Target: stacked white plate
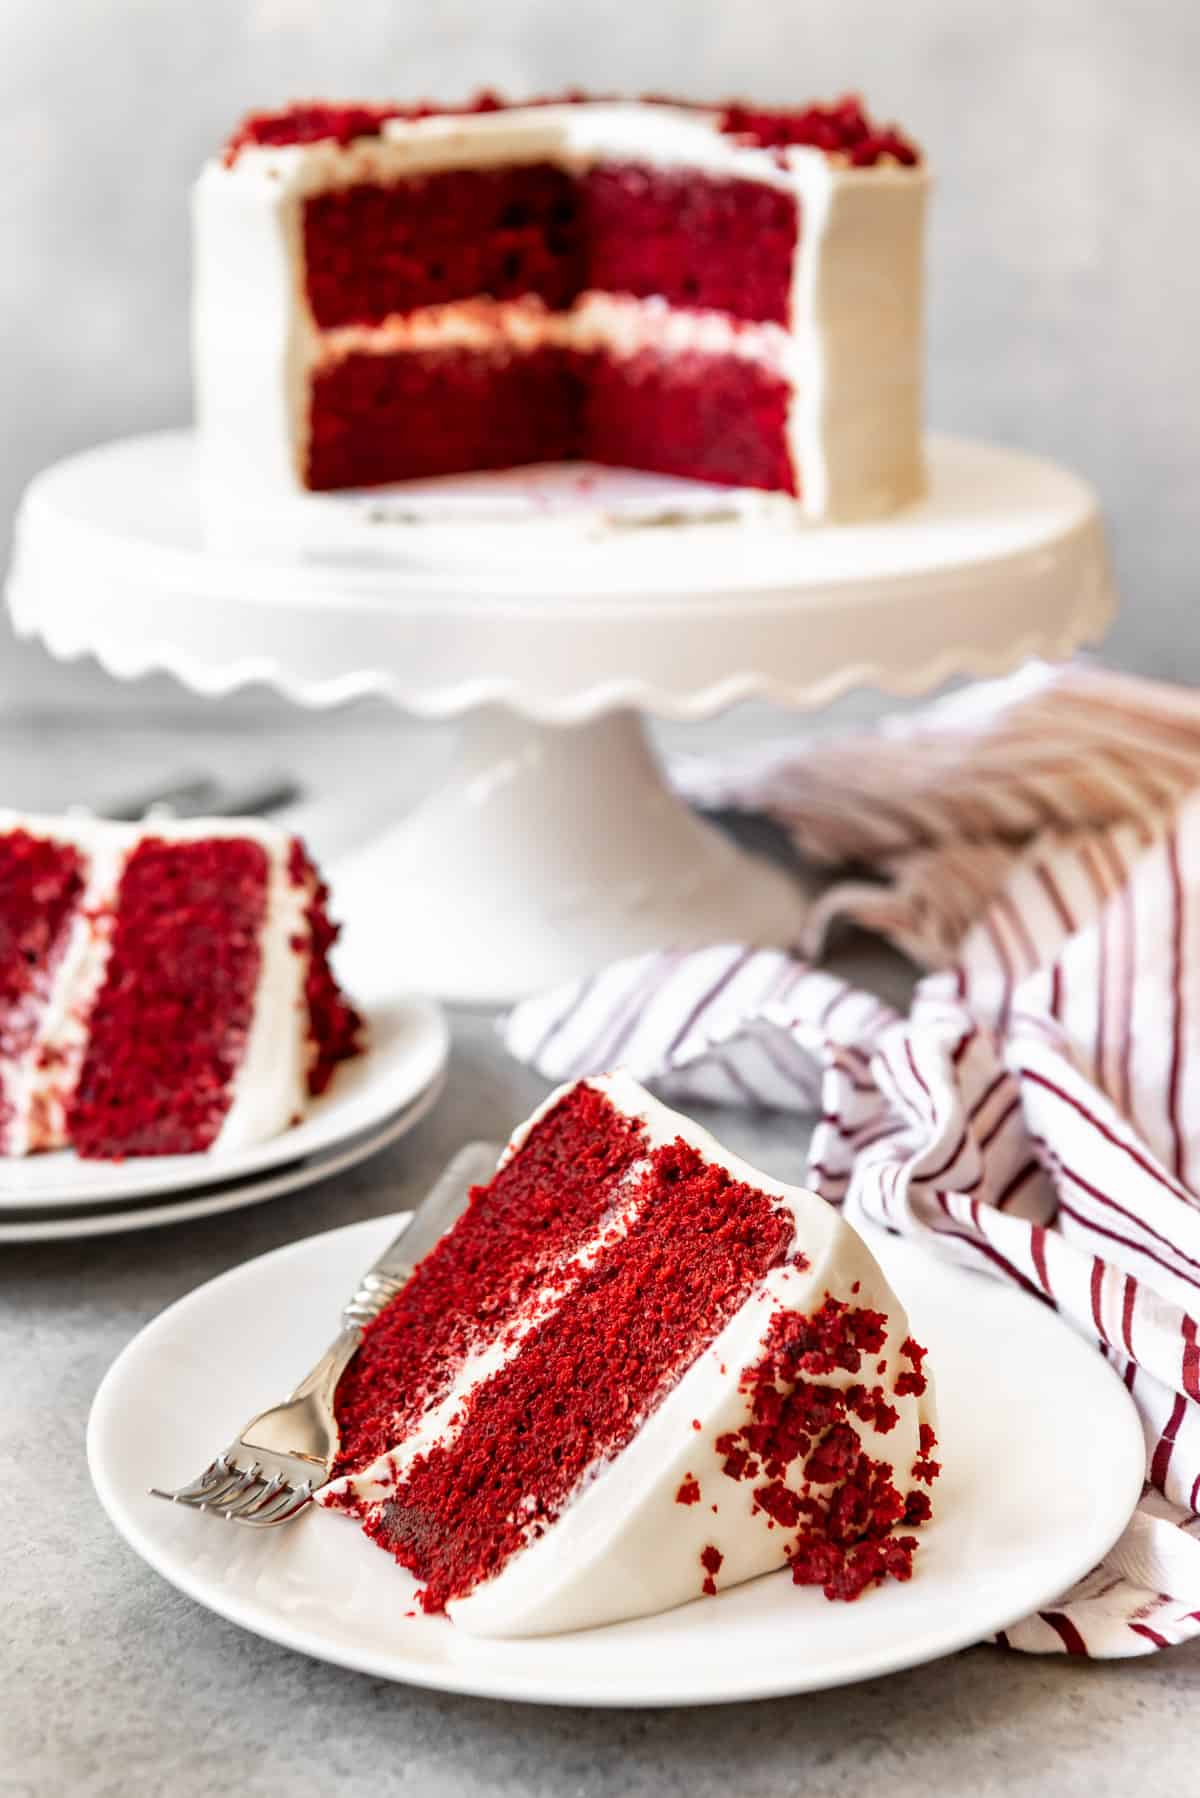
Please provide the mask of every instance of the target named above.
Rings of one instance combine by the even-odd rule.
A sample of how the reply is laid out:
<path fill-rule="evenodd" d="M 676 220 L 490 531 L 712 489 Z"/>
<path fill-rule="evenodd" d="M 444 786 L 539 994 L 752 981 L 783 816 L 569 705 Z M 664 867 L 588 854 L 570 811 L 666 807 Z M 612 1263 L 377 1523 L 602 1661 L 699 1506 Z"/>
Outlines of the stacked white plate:
<path fill-rule="evenodd" d="M 70 1150 L 0 1163 L 0 1243 L 110 1234 L 229 1211 L 311 1184 L 361 1161 L 405 1133 L 431 1108 L 443 1086 L 449 1032 L 436 1004 L 400 991 L 388 973 L 394 945 L 386 934 L 386 907 L 355 909 L 337 956 L 337 975 L 366 1020 L 366 1053 L 338 1068 L 327 1092 L 314 1102 L 302 1121 L 278 1136 L 249 1148 L 192 1155 L 137 1158 L 120 1163 L 83 1161 Z"/>

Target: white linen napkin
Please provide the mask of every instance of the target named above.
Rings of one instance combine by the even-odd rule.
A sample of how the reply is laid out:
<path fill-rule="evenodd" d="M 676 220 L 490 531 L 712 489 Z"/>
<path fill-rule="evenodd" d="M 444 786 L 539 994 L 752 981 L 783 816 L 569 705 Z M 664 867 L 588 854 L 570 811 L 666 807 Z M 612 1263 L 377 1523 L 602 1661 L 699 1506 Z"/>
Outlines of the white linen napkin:
<path fill-rule="evenodd" d="M 728 945 L 644 955 L 520 1004 L 501 1025 L 510 1052 L 555 1081 L 622 1063 L 674 1101 L 738 1103 L 820 1114 L 810 1150 L 809 1183 L 831 1202 L 929 1242 L 948 1257 L 1023 1286 L 1099 1347 L 1123 1378 L 1144 1421 L 1148 1485 L 1131 1524 L 1107 1560 L 1054 1605 L 1010 1628 L 999 1640 L 1016 1649 L 1109 1657 L 1145 1653 L 1200 1634 L 1200 694 L 1096 669 L 1033 667 L 849 738 L 684 765 L 678 784 L 698 802 L 770 813 L 811 860 L 863 873 L 838 879 L 797 924 L 804 952 L 815 957 L 833 920 L 844 915 L 882 933 L 928 969 L 906 1019 L 793 953 Z"/>

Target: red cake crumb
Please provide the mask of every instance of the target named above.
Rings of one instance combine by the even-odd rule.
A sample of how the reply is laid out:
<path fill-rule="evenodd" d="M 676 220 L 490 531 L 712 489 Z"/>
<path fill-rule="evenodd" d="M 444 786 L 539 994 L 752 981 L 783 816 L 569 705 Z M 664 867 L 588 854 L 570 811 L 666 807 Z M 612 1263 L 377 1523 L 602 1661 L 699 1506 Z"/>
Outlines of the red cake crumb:
<path fill-rule="evenodd" d="M 860 1421 L 869 1423 L 881 1434 L 888 1434 L 899 1421 L 899 1411 L 887 1401 L 881 1386 L 877 1385 L 869 1389 L 864 1386 L 856 1385 L 846 1389 L 846 1406 Z"/>
<path fill-rule="evenodd" d="M 681 1484 L 676 1494 L 675 1503 L 689 1506 L 699 1502 L 701 1497 L 701 1489 L 696 1479 L 689 1473 Z"/>
<path fill-rule="evenodd" d="M 814 105 L 798 110 L 770 110 L 735 104 L 725 107 L 720 120 L 720 130 L 763 148 L 813 147 L 831 154 L 844 155 L 853 166 L 873 166 L 888 157 L 903 165 L 912 167 L 920 161 L 918 149 L 893 126 L 880 127 L 871 122 L 858 95 L 849 95 L 828 107 Z"/>
<path fill-rule="evenodd" d="M 309 959 L 305 985 L 309 1043 L 312 1055 L 306 1078 L 310 1097 L 326 1091 L 337 1065 L 361 1052 L 363 1020 L 339 989 L 328 960 L 341 928 L 331 922 L 328 912 L 328 888 L 321 880 L 300 839 L 293 839 L 289 855 L 288 875 L 295 886 L 313 885 L 306 913 L 308 942 L 293 945 L 294 952 L 307 952 Z"/>
<path fill-rule="evenodd" d="M 560 94 L 509 102 L 486 89 L 461 106 L 424 102 L 406 105 L 392 103 L 299 101 L 279 109 L 254 111 L 243 120 L 227 140 L 222 158 L 230 167 L 244 149 L 331 141 L 343 146 L 361 138 L 377 137 L 389 119 L 419 120 L 436 116 L 459 116 L 535 106 L 584 103 L 596 97 L 573 88 Z M 890 156 L 909 166 L 920 160 L 918 150 L 893 126 L 881 127 L 870 122 L 859 97 L 850 95 L 828 107 L 814 105 L 798 110 L 770 110 L 733 102 L 720 107 L 720 129 L 761 147 L 780 148 L 799 143 L 846 156 L 854 163 L 866 166 Z M 689 111 L 706 109 L 696 103 L 667 96 L 646 95 L 646 102 Z"/>
<path fill-rule="evenodd" d="M 717 1592 L 716 1577 L 723 1563 L 725 1557 L 716 1547 L 710 1544 L 702 1550 L 699 1558 L 706 1577 L 701 1588 L 704 1595 L 715 1596 Z"/>
<path fill-rule="evenodd" d="M 901 1345 L 900 1354 L 912 1362 L 912 1370 L 901 1371 L 896 1380 L 894 1390 L 898 1396 L 921 1396 L 927 1389 L 927 1380 L 921 1367 L 927 1351 L 909 1338 Z"/>
<path fill-rule="evenodd" d="M 39 1017 L 69 933 L 70 926 L 86 883 L 81 855 L 70 845 L 52 842 L 20 829 L 0 834 L 0 1066 L 27 1054 L 36 1038 Z M 0 1147 L 11 1123 L 11 1110 L 0 1079 Z"/>
<path fill-rule="evenodd" d="M 716 1451 L 725 1457 L 723 1471 L 734 1480 L 757 1477 L 760 1464 L 767 1480 L 754 1488 L 754 1503 L 775 1525 L 798 1534 L 784 1549 L 795 1583 L 820 1585 L 828 1599 L 850 1600 L 886 1578 L 910 1579 L 916 1540 L 891 1535 L 897 1524 L 917 1525 L 933 1513 L 926 1494 L 914 1492 L 903 1498 L 893 1483 L 891 1466 L 868 1455 L 847 1416 L 874 1422 L 878 1414 L 890 1430 L 898 1418 L 878 1387 L 851 1386 L 844 1391 L 804 1376 L 859 1370 L 863 1356 L 876 1354 L 886 1338 L 885 1317 L 864 1307 L 850 1307 L 828 1294 L 819 1310 L 808 1319 L 785 1313 L 773 1319 L 760 1360 L 742 1377 L 742 1388 L 751 1395 L 751 1422 L 716 1439 Z M 800 1491 L 787 1483 L 788 1470 L 800 1459 L 805 1483 Z M 937 1443 L 931 1429 L 924 1424 L 919 1439 L 923 1457 Z M 920 1478 L 932 1480 L 940 1469 L 935 1462 L 922 1462 Z M 904 1352 L 918 1363 L 923 1352 L 909 1338 Z"/>
<path fill-rule="evenodd" d="M 456 107 L 427 102 L 409 104 L 336 103 L 320 101 L 294 102 L 280 109 L 255 111 L 246 117 L 229 137 L 222 157 L 227 167 L 233 164 L 242 150 L 252 146 L 275 147 L 329 140 L 343 146 L 358 139 L 379 136 L 388 120 L 398 118 L 414 121 L 433 116 L 478 114 L 502 110 L 506 103 L 486 89 L 462 106 Z"/>
<path fill-rule="evenodd" d="M 903 1521 L 906 1525 L 915 1526 L 928 1522 L 932 1516 L 932 1501 L 927 1493 L 914 1490 L 907 1496 Z"/>
<path fill-rule="evenodd" d="M 378 136 L 386 120 L 399 114 L 394 106 L 363 103 L 338 104 L 314 101 L 307 103 L 298 102 L 277 111 L 259 111 L 250 114 L 239 124 L 226 143 L 223 159 L 226 166 L 232 166 L 243 149 L 253 146 L 275 147 L 329 140 L 344 146 L 357 138 Z"/>
<path fill-rule="evenodd" d="M 914 1463 L 911 1470 L 911 1476 L 931 1486 L 941 1471 L 941 1463 L 931 1458 L 932 1451 L 937 1445 L 937 1436 L 930 1425 L 923 1423 L 920 1428 L 919 1440 L 920 1456 Z"/>
<path fill-rule="evenodd" d="M 886 1537 L 864 1540 L 851 1547 L 832 1542 L 818 1531 L 800 1533 L 789 1557 L 792 1580 L 799 1585 L 820 1585 L 828 1600 L 852 1602 L 871 1586 L 881 1584 L 890 1577 L 904 1583 L 913 1577 L 913 1561 L 918 1545 L 914 1537 Z"/>
<path fill-rule="evenodd" d="M 79 1155 L 98 1158 L 196 1152 L 212 1145 L 232 1099 L 232 1078 L 241 1060 L 252 1019 L 261 958 L 259 935 L 265 912 L 268 871 L 267 855 L 258 843 L 236 838 L 175 842 L 149 837 L 140 842 L 124 867 L 115 907 L 116 921 L 104 979 L 90 1016 L 88 1046 L 68 1118 L 68 1133 Z"/>
<path fill-rule="evenodd" d="M 560 1511 L 589 1470 L 618 1453 L 743 1301 L 753 1284 L 787 1252 L 792 1225 L 766 1195 L 733 1181 L 724 1169 L 706 1164 L 691 1146 L 679 1141 L 655 1150 L 637 1188 L 643 1205 L 624 1236 L 584 1275 L 545 1328 L 533 1327 L 517 1357 L 463 1402 L 468 1425 L 457 1437 L 433 1447 L 413 1465 L 394 1499 L 385 1502 L 366 1530 L 425 1582 L 422 1604 L 435 1613 L 497 1571 Z M 628 1122 L 609 1107 L 606 1135 L 628 1130 Z M 403 1338 L 395 1338 L 396 1355 L 402 1364 L 408 1351 Z M 378 1390 L 370 1398 L 377 1414 L 387 1406 Z"/>
<path fill-rule="evenodd" d="M 801 1496 L 777 1479 L 755 1489 L 756 1508 L 765 1512 L 775 1522 L 786 1528 L 794 1528 L 800 1519 L 803 1502 Z"/>

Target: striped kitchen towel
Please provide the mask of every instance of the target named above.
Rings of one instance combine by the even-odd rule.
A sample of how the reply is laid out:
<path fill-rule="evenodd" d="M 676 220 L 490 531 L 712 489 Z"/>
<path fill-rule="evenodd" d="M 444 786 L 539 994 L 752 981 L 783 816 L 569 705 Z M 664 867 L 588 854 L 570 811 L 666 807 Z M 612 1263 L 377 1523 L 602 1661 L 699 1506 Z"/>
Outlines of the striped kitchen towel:
<path fill-rule="evenodd" d="M 955 1261 L 1016 1283 L 1053 1306 L 1119 1370 L 1144 1421 L 1147 1482 L 1136 1516 L 1108 1558 L 1053 1607 L 1013 1626 L 1002 1639 L 1022 1651 L 1117 1656 L 1148 1652 L 1200 1634 L 1200 695 L 1094 669 L 1037 667 L 849 739 L 684 768 L 679 784 L 704 803 L 770 812 L 809 858 L 856 874 L 837 879 L 806 919 L 809 956 L 839 915 L 881 931 L 928 968 L 906 1018 L 792 953 L 730 945 L 645 955 L 520 1004 L 501 1026 L 511 1052 L 552 1080 L 570 1078 L 621 1062 L 676 1102 L 723 1102 L 816 1113 L 808 1180 L 834 1204 L 927 1241 Z"/>

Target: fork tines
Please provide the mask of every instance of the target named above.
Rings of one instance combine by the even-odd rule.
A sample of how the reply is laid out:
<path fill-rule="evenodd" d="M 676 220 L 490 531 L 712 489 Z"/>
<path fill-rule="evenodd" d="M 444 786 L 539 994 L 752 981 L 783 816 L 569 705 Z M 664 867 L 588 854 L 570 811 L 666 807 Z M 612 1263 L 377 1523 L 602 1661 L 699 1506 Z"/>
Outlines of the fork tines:
<path fill-rule="evenodd" d="M 244 1469 L 237 1466 L 227 1453 L 217 1457 L 196 1480 L 174 1491 L 151 1488 L 153 1495 L 203 1511 L 211 1511 L 228 1519 L 253 1526 L 268 1527 L 287 1521 L 312 1501 L 314 1487 L 310 1481 L 295 1485 L 278 1473 L 268 1479 L 257 1461 Z"/>

